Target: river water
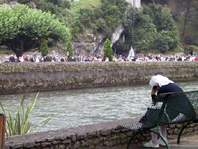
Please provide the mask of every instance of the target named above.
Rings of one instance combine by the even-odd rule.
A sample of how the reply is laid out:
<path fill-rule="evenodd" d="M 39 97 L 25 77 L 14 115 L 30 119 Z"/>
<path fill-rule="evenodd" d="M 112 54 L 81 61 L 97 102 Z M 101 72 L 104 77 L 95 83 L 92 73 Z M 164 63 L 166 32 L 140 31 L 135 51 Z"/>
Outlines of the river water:
<path fill-rule="evenodd" d="M 120 119 L 135 117 L 144 115 L 146 109 L 151 103 L 151 99 L 150 95 L 151 87 L 148 85 L 137 85 L 135 86 L 107 87 L 103 88 L 98 88 L 80 89 L 72 90 L 56 91 L 40 92 L 38 99 L 33 110 L 34 117 L 32 120 L 32 124 L 35 124 L 39 121 L 49 116 L 55 115 L 54 116 L 45 127 L 36 131 L 41 131 L 54 130 L 64 128 L 75 127 L 81 125 L 91 124 Z M 20 101 L 21 94 L 14 94 L 12 95 L 1 95 L 0 100 L 6 112 L 16 112 Z M 198 81 L 194 82 L 184 82 L 176 83 L 185 91 L 189 91 L 198 90 Z M 36 93 L 28 93 L 25 102 L 25 106 L 29 105 L 32 102 L 36 95 Z"/>

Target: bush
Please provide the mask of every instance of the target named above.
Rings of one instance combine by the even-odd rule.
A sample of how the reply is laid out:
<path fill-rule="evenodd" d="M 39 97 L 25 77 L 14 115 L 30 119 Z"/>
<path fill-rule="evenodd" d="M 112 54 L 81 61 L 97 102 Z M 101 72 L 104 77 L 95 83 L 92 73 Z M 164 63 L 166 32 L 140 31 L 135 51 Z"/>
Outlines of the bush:
<path fill-rule="evenodd" d="M 108 57 L 110 62 L 111 61 L 113 60 L 113 49 L 111 48 L 111 44 L 108 38 L 107 38 L 104 44 L 104 50 L 103 48 L 104 53 L 103 57 L 105 61 L 106 57 Z"/>
<path fill-rule="evenodd" d="M 65 50 L 65 55 L 69 57 L 68 58 L 74 57 L 72 56 L 74 55 L 73 52 L 72 45 L 70 41 L 68 41 L 67 46 Z"/>
<path fill-rule="evenodd" d="M 155 49 L 163 53 L 167 52 L 169 50 L 168 43 L 165 38 L 161 35 L 156 35 L 154 39 Z"/>
<path fill-rule="evenodd" d="M 198 46 L 198 36 L 196 35 L 194 36 L 186 36 L 185 39 L 185 43 L 190 45 L 194 45 Z"/>
<path fill-rule="evenodd" d="M 164 4 L 168 4 L 169 0 L 153 0 L 154 3 L 164 5 Z"/>
<path fill-rule="evenodd" d="M 42 54 L 42 56 L 46 56 L 48 53 L 48 47 L 46 39 L 42 38 L 41 41 L 40 46 L 40 50 Z"/>

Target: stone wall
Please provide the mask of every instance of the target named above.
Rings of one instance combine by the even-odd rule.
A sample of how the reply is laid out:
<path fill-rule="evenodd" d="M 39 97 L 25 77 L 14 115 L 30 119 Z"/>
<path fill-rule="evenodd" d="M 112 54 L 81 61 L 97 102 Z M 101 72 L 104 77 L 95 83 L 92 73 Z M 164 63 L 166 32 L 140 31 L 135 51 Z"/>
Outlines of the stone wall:
<path fill-rule="evenodd" d="M 126 119 L 114 121 L 107 122 L 99 124 L 82 126 L 71 128 L 57 130 L 51 131 L 41 132 L 25 135 L 19 136 L 15 136 L 7 137 L 5 144 L 5 149 L 34 149 L 38 148 L 47 149 L 110 149 L 114 147 L 120 148 L 126 145 L 133 132 L 127 129 L 117 130 L 114 129 L 119 125 L 128 124 L 137 122 L 140 118 L 129 118 L 131 119 Z M 176 139 L 182 124 L 173 124 L 167 127 L 168 140 Z M 192 135 L 198 133 L 198 124 L 190 124 L 185 130 L 182 135 L 181 140 L 183 136 Z M 142 143 L 151 139 L 150 133 L 142 133 L 135 138 L 132 143 Z"/>
<path fill-rule="evenodd" d="M 127 85 L 144 84 L 148 84 L 150 79 L 152 75 L 160 74 L 168 77 L 174 81 L 191 81 L 198 80 L 198 62 L 91 62 L 93 63 L 86 62 L 82 63 L 78 62 L 70 62 L 64 63 L 58 62 L 54 63 L 50 62 L 44 63 L 0 63 L 0 94 L 6 94 L 23 92 L 30 91 L 30 92 L 35 91 L 58 90 L 96 87 L 117 86 Z"/>

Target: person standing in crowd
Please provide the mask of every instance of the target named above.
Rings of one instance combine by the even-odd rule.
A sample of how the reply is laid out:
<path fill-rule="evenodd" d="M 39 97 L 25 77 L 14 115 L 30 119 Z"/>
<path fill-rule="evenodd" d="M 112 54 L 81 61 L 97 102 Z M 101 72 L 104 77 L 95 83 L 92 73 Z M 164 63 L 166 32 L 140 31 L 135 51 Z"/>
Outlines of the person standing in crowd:
<path fill-rule="evenodd" d="M 10 62 L 15 62 L 15 59 L 13 55 L 11 55 L 10 60 Z"/>

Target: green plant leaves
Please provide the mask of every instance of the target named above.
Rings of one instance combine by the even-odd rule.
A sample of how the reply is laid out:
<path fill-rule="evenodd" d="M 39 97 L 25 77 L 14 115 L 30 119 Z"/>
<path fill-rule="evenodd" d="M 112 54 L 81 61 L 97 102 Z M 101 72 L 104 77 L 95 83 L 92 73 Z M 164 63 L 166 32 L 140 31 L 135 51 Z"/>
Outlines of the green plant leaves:
<path fill-rule="evenodd" d="M 41 127 L 41 128 L 45 126 L 51 119 L 53 116 L 46 118 L 40 121 L 31 128 L 31 119 L 32 119 L 34 115 L 31 116 L 31 113 L 34 107 L 38 97 L 39 93 L 37 93 L 35 98 L 32 103 L 28 106 L 27 107 L 25 111 L 24 106 L 25 95 L 21 96 L 21 101 L 16 113 L 16 114 L 8 112 L 7 117 L 7 121 L 6 119 L 7 124 L 6 129 L 6 136 L 19 135 L 23 135 L 28 133 L 32 133 L 38 126 L 40 124 L 44 124 Z M 6 113 L 4 109 L 2 104 L 0 102 L 0 108 L 6 116 Z"/>

